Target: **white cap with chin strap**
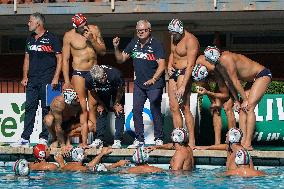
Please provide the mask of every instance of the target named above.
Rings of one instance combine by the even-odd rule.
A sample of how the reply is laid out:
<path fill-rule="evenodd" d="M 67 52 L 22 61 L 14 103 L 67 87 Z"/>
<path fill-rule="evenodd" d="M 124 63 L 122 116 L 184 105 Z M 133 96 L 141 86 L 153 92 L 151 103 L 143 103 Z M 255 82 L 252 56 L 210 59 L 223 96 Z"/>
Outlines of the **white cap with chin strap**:
<path fill-rule="evenodd" d="M 172 19 L 168 26 L 168 30 L 171 32 L 174 32 L 178 33 L 182 35 L 184 31 L 184 29 L 182 21 L 178 19 Z"/>
<path fill-rule="evenodd" d="M 78 162 L 82 162 L 83 161 L 85 157 L 84 153 L 84 149 L 79 147 L 75 147 L 77 148 L 73 148 L 71 152 L 72 161 Z"/>
<path fill-rule="evenodd" d="M 236 165 L 248 165 L 250 162 L 250 155 L 248 151 L 243 149 L 240 149 L 240 150 L 236 152 L 235 161 Z"/>
<path fill-rule="evenodd" d="M 217 47 L 213 46 L 212 48 L 212 46 L 208 46 L 204 51 L 204 55 L 206 60 L 213 64 L 219 63 L 218 62 L 221 55 L 220 51 Z"/>
<path fill-rule="evenodd" d="M 228 139 L 230 143 L 241 143 L 241 141 L 243 134 L 241 130 L 237 128 L 231 128 L 228 132 Z"/>
<path fill-rule="evenodd" d="M 73 101 L 74 102 L 77 98 L 78 97 L 76 91 L 73 89 L 66 89 L 63 91 L 63 95 L 65 103 L 70 105 L 70 103 L 71 105 Z"/>
<path fill-rule="evenodd" d="M 208 71 L 206 67 L 205 66 L 200 64 L 196 64 L 193 69 L 192 72 L 192 78 L 196 81 L 200 81 L 204 79 L 208 76 Z"/>

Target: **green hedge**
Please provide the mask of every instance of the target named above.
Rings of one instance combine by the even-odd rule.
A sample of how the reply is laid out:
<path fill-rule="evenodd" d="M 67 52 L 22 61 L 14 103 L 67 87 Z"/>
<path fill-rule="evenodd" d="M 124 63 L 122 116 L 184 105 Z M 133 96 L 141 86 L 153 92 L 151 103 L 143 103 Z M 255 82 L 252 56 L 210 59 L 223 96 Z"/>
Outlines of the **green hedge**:
<path fill-rule="evenodd" d="M 272 81 L 269 86 L 266 92 L 266 94 L 284 94 L 284 81 Z"/>

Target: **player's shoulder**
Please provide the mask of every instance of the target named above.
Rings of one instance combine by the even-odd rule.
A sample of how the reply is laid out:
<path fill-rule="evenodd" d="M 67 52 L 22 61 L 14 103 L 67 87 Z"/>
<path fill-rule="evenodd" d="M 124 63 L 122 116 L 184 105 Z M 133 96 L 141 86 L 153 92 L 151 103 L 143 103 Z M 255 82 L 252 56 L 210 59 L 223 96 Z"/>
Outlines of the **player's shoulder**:
<path fill-rule="evenodd" d="M 72 29 L 70 30 L 66 32 L 65 31 L 64 38 L 68 38 L 67 39 L 71 37 L 75 34 L 75 29 Z"/>

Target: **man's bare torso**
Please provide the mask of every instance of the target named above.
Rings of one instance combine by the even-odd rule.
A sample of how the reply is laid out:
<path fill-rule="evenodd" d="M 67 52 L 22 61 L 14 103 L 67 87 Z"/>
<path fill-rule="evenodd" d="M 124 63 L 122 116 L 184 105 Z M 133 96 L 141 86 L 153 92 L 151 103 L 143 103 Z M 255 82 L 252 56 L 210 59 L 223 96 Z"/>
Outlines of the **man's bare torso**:
<path fill-rule="evenodd" d="M 173 54 L 173 64 L 172 66 L 176 69 L 183 69 L 187 67 L 187 46 L 192 44 L 189 44 L 189 40 L 192 39 L 196 40 L 197 44 L 198 42 L 198 41 L 195 36 L 190 33 L 186 31 L 185 32 L 185 36 L 176 44 L 172 43 L 171 46 L 171 50 Z"/>
<path fill-rule="evenodd" d="M 73 59 L 72 66 L 74 70 L 85 71 L 89 71 L 95 63 L 96 65 L 97 63 L 97 54 L 96 52 L 86 39 L 86 38 L 78 33 L 75 32 L 75 29 L 73 29 L 67 33 L 68 37 L 70 41 L 70 46 L 71 52 Z M 91 25 L 87 26 L 89 27 L 96 39 L 95 33 L 93 32 L 94 28 L 95 27 Z"/>
<path fill-rule="evenodd" d="M 191 147 L 181 147 L 177 149 L 176 150 L 170 162 L 171 167 L 174 168 L 176 167 L 175 164 L 180 164 L 180 162 L 175 162 L 178 161 L 183 161 L 182 166 L 180 169 L 181 170 L 187 171 L 192 170 L 193 166 L 192 151 L 190 148 Z"/>
<path fill-rule="evenodd" d="M 238 79 L 244 81 L 253 81 L 258 73 L 260 73 L 264 68 L 265 67 L 256 62 L 248 58 L 243 55 L 234 53 L 227 51 L 226 51 L 222 53 L 222 56 L 230 56 L 233 60 L 234 63 L 236 67 L 236 71 L 238 76 Z M 226 67 L 230 65 L 225 65 Z M 222 64 L 222 60 L 221 58 L 221 62 Z"/>

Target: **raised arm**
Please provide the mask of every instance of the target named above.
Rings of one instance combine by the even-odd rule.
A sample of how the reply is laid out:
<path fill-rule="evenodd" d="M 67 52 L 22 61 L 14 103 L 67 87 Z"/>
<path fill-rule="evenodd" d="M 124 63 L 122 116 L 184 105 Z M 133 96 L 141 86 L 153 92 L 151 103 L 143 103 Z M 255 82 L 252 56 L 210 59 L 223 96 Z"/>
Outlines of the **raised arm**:
<path fill-rule="evenodd" d="M 97 165 L 101 160 L 103 156 L 111 153 L 112 151 L 113 150 L 109 147 L 104 147 L 101 152 L 101 153 L 98 154 L 92 161 L 87 164 L 88 167 L 93 167 Z"/>
<path fill-rule="evenodd" d="M 98 26 L 90 25 L 89 28 L 92 34 L 92 35 L 87 36 L 87 40 L 91 42 L 91 44 L 96 52 L 100 55 L 105 55 L 106 53 L 106 47 L 103 39 L 99 28 Z"/>
<path fill-rule="evenodd" d="M 115 37 L 113 40 L 114 51 L 115 57 L 117 61 L 117 63 L 122 63 L 126 61 L 128 58 L 129 60 L 130 55 L 125 53 L 126 52 L 121 52 L 118 47 L 120 42 L 120 38 L 119 37 Z"/>

